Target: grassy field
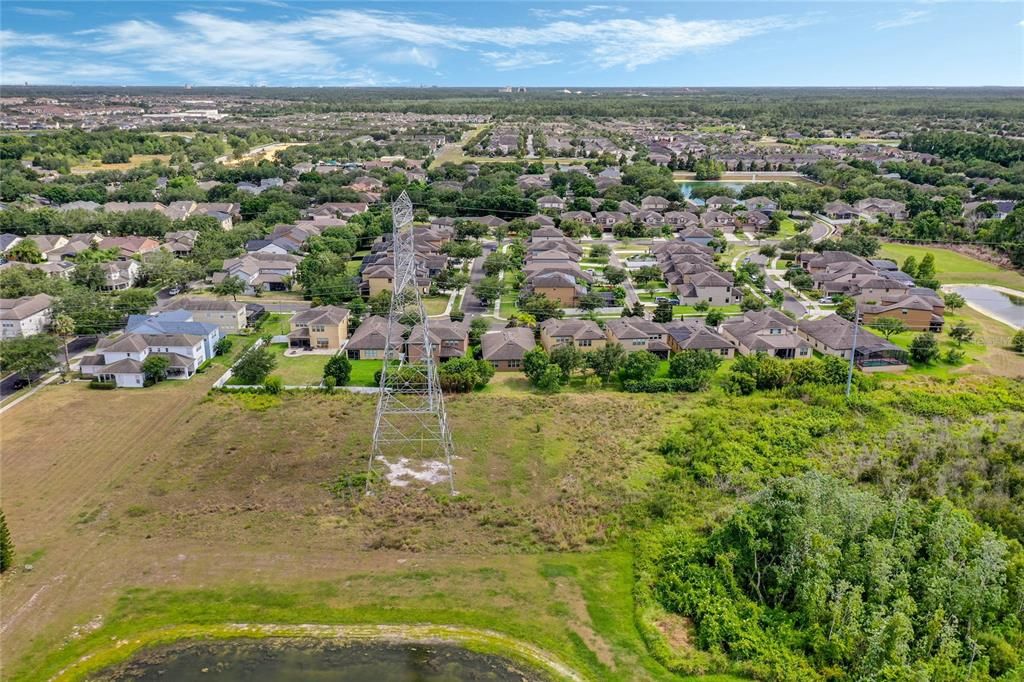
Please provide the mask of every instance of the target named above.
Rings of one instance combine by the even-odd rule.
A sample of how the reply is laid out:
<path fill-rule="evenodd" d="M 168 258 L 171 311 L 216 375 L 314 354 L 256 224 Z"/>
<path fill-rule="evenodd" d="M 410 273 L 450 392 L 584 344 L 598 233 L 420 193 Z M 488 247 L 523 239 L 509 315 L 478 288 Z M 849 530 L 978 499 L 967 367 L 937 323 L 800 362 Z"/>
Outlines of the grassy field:
<path fill-rule="evenodd" d="M 997 285 L 1024 291 L 1024 275 L 1016 271 L 1004 269 L 992 264 L 946 249 L 930 246 L 920 246 L 892 243 L 884 243 L 878 257 L 892 259 L 902 264 L 905 259 L 913 254 L 919 263 L 925 254 L 930 253 L 934 256 L 938 280 L 944 284 L 965 283 L 973 283 Z"/>
<path fill-rule="evenodd" d="M 164 626 L 239 622 L 394 623 L 442 622 L 494 629 L 538 645 L 594 680 L 679 680 L 648 655 L 633 620 L 631 555 L 620 543 L 619 518 L 662 466 L 651 448 L 662 427 L 652 428 L 647 416 L 660 413 L 666 425 L 678 420 L 678 409 L 652 401 L 605 394 L 551 398 L 500 395 L 453 396 L 449 402 L 458 455 L 459 497 L 449 501 L 438 493 L 389 490 L 367 499 L 357 489 L 332 496 L 326 484 L 365 469 L 374 397 L 343 393 L 276 396 L 216 395 L 203 399 L 213 376 L 202 375 L 187 383 L 169 382 L 144 391 L 94 392 L 81 384 L 47 387 L 6 419 L 0 442 L 5 483 L 5 508 L 22 562 L 31 555 L 35 570 L 4 579 L 5 624 L 13 624 L 1 642 L 10 680 L 45 678 L 94 649 L 108 649 L 113 638 L 130 642 Z M 45 425 L 72 413 L 80 427 L 54 431 Z"/>
<path fill-rule="evenodd" d="M 424 307 L 428 316 L 443 314 L 450 298 L 447 294 L 442 296 L 427 296 L 423 297 L 423 301 Z"/>
<path fill-rule="evenodd" d="M 93 161 L 72 166 L 71 171 L 72 174 L 86 174 L 98 171 L 123 171 L 135 168 L 152 161 L 159 161 L 165 163 L 170 162 L 170 155 L 162 154 L 134 154 L 128 163 L 104 163 L 98 160 Z"/>

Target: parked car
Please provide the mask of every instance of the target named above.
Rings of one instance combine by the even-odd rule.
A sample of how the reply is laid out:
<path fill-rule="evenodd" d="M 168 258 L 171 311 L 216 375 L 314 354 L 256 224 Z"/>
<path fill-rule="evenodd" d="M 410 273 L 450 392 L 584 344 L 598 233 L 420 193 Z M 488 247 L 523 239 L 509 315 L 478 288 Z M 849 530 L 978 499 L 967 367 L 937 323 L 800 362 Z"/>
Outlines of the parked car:
<path fill-rule="evenodd" d="M 175 296 L 181 293 L 181 289 L 179 287 L 175 286 L 176 287 L 171 287 L 167 292 L 169 296 Z"/>
<path fill-rule="evenodd" d="M 29 380 L 25 378 L 17 378 L 12 384 L 12 390 L 15 391 L 21 390 L 29 385 Z"/>
<path fill-rule="evenodd" d="M 666 297 L 662 296 L 659 296 L 655 298 L 655 302 L 658 303 L 668 302 L 670 300 Z"/>
<path fill-rule="evenodd" d="M 671 304 L 675 305 L 679 305 L 680 301 L 678 297 L 677 296 L 673 296 L 668 298 L 668 300 Z"/>
<path fill-rule="evenodd" d="M 823 304 L 830 304 L 834 302 L 832 298 L 827 296 L 826 297 L 819 298 L 818 303 Z"/>

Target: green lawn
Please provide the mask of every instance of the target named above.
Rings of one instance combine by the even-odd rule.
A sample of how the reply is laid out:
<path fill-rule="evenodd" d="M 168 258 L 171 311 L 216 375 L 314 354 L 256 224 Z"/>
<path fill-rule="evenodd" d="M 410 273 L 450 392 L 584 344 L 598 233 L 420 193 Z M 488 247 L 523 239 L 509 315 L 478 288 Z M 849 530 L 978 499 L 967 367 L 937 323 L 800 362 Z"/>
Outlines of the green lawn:
<path fill-rule="evenodd" d="M 351 366 L 351 373 L 349 383 L 352 386 L 377 386 L 374 375 L 382 367 L 382 361 L 378 360 L 350 360 Z"/>
<path fill-rule="evenodd" d="M 447 306 L 449 298 L 448 294 L 443 296 L 426 296 L 422 299 L 424 307 L 428 316 L 443 314 Z"/>
<path fill-rule="evenodd" d="M 878 257 L 895 260 L 901 265 L 907 257 L 913 255 L 919 263 L 926 253 L 931 253 L 935 259 L 937 277 L 940 282 L 948 284 L 959 283 L 974 283 L 1004 286 L 1024 291 L 1024 275 L 1016 271 L 1004 269 L 992 264 L 946 249 L 930 246 L 920 246 L 890 243 L 884 243 Z"/>

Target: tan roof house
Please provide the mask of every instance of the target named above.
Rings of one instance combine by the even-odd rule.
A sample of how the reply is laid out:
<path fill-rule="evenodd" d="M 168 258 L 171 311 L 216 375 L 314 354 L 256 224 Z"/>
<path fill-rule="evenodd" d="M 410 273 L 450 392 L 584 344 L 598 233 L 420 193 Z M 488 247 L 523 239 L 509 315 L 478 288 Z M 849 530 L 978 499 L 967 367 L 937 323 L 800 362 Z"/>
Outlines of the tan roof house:
<path fill-rule="evenodd" d="M 338 306 L 328 305 L 314 307 L 293 316 L 290 322 L 291 328 L 288 338 L 290 347 L 311 350 L 339 350 L 348 337 L 349 310 Z"/>
<path fill-rule="evenodd" d="M 604 332 L 593 320 L 567 319 L 559 319 L 551 318 L 541 323 L 541 343 L 545 350 L 549 352 L 559 345 L 572 345 L 584 353 L 604 347 L 608 339 Z"/>

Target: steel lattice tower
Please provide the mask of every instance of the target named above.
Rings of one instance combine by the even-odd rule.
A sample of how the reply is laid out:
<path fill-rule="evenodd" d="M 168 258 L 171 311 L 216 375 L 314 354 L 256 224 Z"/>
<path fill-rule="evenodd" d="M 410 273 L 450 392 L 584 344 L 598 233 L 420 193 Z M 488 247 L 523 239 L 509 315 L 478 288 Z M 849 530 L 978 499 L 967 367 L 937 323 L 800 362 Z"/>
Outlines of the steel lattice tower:
<path fill-rule="evenodd" d="M 453 447 L 437 369 L 437 361 L 418 282 L 413 223 L 413 206 L 404 191 L 392 204 L 393 224 L 392 247 L 394 262 L 393 288 L 385 339 L 385 356 L 381 373 L 379 398 L 376 410 L 372 448 L 368 464 L 367 493 L 376 467 L 384 466 L 386 479 L 393 485 L 406 486 L 412 483 L 432 483 L 447 478 L 451 492 L 455 494 L 452 464 Z M 403 351 L 405 323 L 418 320 L 416 342 L 422 341 L 422 355 L 414 361 Z"/>

